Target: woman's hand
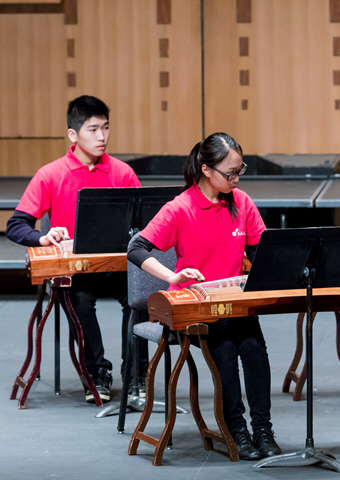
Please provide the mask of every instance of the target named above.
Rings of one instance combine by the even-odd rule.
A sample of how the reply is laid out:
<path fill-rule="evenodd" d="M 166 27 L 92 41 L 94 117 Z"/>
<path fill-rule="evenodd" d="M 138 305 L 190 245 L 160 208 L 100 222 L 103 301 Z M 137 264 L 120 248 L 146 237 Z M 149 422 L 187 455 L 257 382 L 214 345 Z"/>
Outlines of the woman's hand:
<path fill-rule="evenodd" d="M 187 268 L 177 273 L 173 273 L 168 279 L 169 283 L 176 285 L 183 283 L 185 283 L 193 279 L 197 281 L 197 282 L 201 282 L 205 280 L 205 278 L 199 270 L 191 268 Z"/>
<path fill-rule="evenodd" d="M 181 283 L 185 283 L 193 279 L 199 282 L 204 281 L 205 277 L 201 273 L 199 270 L 191 268 L 186 268 L 179 272 L 175 273 L 171 270 L 160 263 L 157 259 L 153 257 L 149 257 L 142 263 L 141 268 L 145 271 L 152 275 L 173 285 L 177 285 Z"/>
<path fill-rule="evenodd" d="M 69 238 L 68 232 L 66 227 L 53 227 L 55 228 L 51 228 L 47 234 L 41 237 L 40 237 L 39 241 L 42 246 L 47 246 L 51 244 L 58 246 L 59 241 L 68 240 Z"/>

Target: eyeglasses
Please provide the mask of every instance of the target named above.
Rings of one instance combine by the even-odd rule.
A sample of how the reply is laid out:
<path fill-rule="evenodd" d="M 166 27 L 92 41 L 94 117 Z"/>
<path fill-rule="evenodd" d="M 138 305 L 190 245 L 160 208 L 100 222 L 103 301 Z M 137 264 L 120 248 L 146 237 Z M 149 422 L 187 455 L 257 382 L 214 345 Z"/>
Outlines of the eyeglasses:
<path fill-rule="evenodd" d="M 238 176 L 242 176 L 245 172 L 247 168 L 247 164 L 243 163 L 242 162 L 242 166 L 240 170 L 228 174 L 224 172 L 223 172 L 218 169 L 214 167 L 210 167 L 211 169 L 216 171 L 229 181 L 235 180 L 234 179 Z"/>

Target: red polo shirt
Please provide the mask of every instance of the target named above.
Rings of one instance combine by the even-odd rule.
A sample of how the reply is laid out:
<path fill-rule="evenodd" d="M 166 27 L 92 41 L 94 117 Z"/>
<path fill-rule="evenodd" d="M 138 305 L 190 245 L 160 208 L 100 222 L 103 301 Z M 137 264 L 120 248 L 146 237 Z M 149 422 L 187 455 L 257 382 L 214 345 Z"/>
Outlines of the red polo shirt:
<path fill-rule="evenodd" d="M 193 186 L 164 206 L 141 233 L 141 236 L 153 243 L 156 247 L 165 252 L 174 246 L 177 256 L 176 273 L 185 268 L 196 268 L 204 275 L 206 281 L 209 281 L 241 275 L 245 244 L 254 245 L 258 243 L 262 232 L 265 230 L 265 225 L 254 203 L 246 193 L 238 189 L 233 190 L 234 198 L 238 211 L 237 220 L 232 218 L 223 200 L 218 203 L 211 203 L 201 192 L 197 186 Z M 193 280 L 186 283 L 171 288 L 184 288 L 195 281 Z"/>
<path fill-rule="evenodd" d="M 103 188 L 108 187 L 137 187 L 141 186 L 137 176 L 129 165 L 104 153 L 97 164 L 91 170 L 77 159 L 73 152 L 75 146 L 71 146 L 66 155 L 42 167 L 34 176 L 25 191 L 16 209 L 40 219 L 45 213 L 49 212 L 51 227 L 66 227 L 71 239 L 73 238 L 76 212 L 77 192 L 85 187 Z"/>

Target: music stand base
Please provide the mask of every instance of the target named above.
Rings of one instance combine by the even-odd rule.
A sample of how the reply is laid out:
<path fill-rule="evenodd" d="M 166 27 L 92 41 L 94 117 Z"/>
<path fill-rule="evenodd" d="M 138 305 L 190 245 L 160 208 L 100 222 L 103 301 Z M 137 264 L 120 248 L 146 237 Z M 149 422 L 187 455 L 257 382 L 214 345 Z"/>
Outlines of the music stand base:
<path fill-rule="evenodd" d="M 331 468 L 340 473 L 340 464 L 332 454 L 327 451 L 315 449 L 314 447 L 308 447 L 301 451 L 268 457 L 258 462 L 251 467 L 256 468 L 260 468 L 279 461 L 292 460 L 299 458 L 303 460 L 314 459 L 316 463 L 323 463 L 329 465 Z"/>

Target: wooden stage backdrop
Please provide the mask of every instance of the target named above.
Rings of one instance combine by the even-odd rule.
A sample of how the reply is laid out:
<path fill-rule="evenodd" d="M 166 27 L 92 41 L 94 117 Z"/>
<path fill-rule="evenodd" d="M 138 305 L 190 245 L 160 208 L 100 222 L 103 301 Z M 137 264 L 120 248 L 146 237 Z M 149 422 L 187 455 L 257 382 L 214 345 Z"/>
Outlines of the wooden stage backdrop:
<path fill-rule="evenodd" d="M 0 175 L 33 175 L 39 167 L 61 155 L 68 147 L 65 113 L 68 101 L 82 94 L 97 95 L 111 107 L 111 137 L 108 152 L 159 154 L 187 154 L 192 146 L 202 138 L 202 96 L 204 100 L 204 122 L 206 135 L 218 131 L 226 131 L 239 140 L 246 154 L 277 153 L 340 153 L 340 0 L 156 0 L 8 0 L 0 1 Z M 202 86 L 201 30 L 202 2 L 204 6 L 204 92 Z"/>

